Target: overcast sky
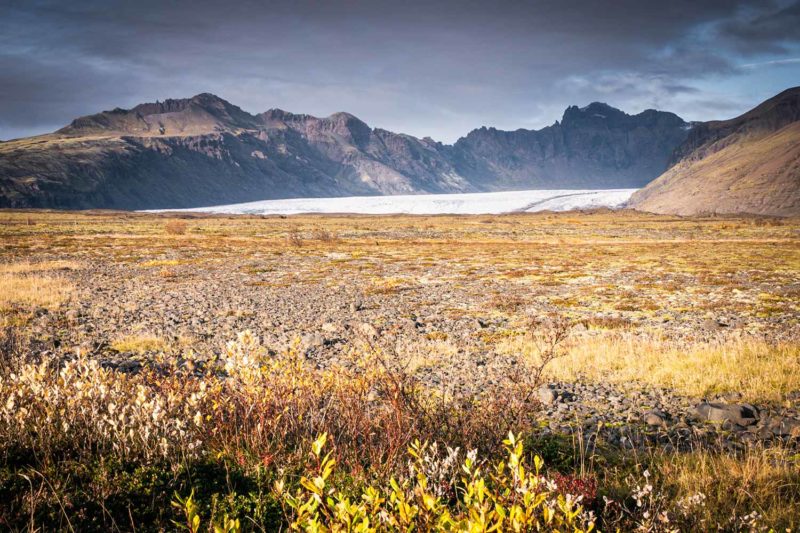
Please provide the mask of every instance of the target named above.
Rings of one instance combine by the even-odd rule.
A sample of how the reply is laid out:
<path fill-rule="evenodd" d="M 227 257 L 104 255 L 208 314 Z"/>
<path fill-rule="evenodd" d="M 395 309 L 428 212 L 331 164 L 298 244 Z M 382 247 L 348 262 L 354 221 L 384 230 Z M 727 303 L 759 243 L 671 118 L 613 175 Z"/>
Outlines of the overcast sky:
<path fill-rule="evenodd" d="M 788 87 L 800 85 L 800 1 L 592 0 L 510 1 L 304 1 L 96 1 L 0 0 L 0 140 L 52 131 L 79 116 L 117 107 L 130 108 L 138 103 L 212 92 L 255 114 L 273 108 L 325 116 L 337 111 L 349 111 L 373 126 L 449 142 L 482 125 L 504 129 L 539 128 L 560 119 L 566 105 L 603 101 L 634 114 L 650 107 L 672 111 L 691 121 L 730 118 Z"/>

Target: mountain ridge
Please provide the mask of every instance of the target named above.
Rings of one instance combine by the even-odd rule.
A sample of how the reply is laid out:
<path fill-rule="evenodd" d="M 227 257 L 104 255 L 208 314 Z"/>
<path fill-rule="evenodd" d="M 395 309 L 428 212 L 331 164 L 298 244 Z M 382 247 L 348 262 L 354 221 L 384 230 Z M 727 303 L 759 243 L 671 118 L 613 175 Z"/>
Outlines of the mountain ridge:
<path fill-rule="evenodd" d="M 533 188 L 626 188 L 642 186 L 665 169 L 672 152 L 688 135 L 687 123 L 672 113 L 648 110 L 633 116 L 600 102 L 566 109 L 562 120 L 539 130 L 476 128 L 451 145 L 372 127 L 348 112 L 338 112 L 322 118 L 273 108 L 254 115 L 211 93 L 201 93 L 192 97 L 140 104 L 128 110 L 118 108 L 79 118 L 53 133 L 0 144 L 0 207 L 118 208 L 129 209 L 175 208 L 289 197 L 494 191 Z"/>

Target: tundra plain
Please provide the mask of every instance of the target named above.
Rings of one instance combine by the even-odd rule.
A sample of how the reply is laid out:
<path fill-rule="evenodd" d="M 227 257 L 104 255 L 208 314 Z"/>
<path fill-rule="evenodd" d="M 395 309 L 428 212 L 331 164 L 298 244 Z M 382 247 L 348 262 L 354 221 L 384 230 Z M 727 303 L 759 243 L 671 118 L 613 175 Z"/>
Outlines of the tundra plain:
<path fill-rule="evenodd" d="M 800 522 L 800 219 L 753 217 L 682 217 L 614 211 L 454 216 L 241 216 L 0 210 L 0 322 L 2 329 L 0 412 L 0 524 L 11 529 L 157 531 L 174 521 L 193 531 L 312 529 L 314 524 L 357 524 L 379 530 L 476 530 L 477 515 L 486 528 L 545 528 L 621 530 L 795 530 Z M 535 466 L 536 476 L 502 473 L 522 460 Z M 485 501 L 470 493 L 485 481 L 492 495 Z M 543 497 L 522 503 L 507 496 L 527 491 Z"/>

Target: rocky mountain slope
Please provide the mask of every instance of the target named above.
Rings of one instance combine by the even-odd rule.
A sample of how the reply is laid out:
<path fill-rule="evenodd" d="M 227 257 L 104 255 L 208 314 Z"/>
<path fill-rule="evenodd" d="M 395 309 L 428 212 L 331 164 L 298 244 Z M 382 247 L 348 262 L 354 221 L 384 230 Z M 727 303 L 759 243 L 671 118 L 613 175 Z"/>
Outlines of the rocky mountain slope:
<path fill-rule="evenodd" d="M 475 130 L 452 146 L 374 128 L 346 112 L 321 118 L 273 109 L 255 116 L 213 95 L 203 93 L 192 98 L 144 104 L 129 110 L 118 109 L 80 118 L 52 134 L 0 143 L 0 207 L 112 208 L 133 209 L 192 207 L 279 198 L 513 190 L 539 188 L 613 188 L 642 186 L 665 170 L 673 150 L 687 138 L 689 126 L 674 114 L 648 110 L 633 117 L 602 103 L 567 108 L 562 121 L 541 130 L 502 131 L 483 128 Z"/>
<path fill-rule="evenodd" d="M 665 169 L 671 158 L 673 150 L 685 140 L 690 126 L 675 114 L 650 110 L 632 116 L 605 104 L 593 103 L 583 108 L 572 106 L 566 110 L 561 121 L 540 130 L 501 131 L 483 128 L 472 131 L 465 137 L 457 141 L 451 152 L 457 170 L 477 186 L 490 190 L 501 190 L 535 188 L 551 188 L 555 182 L 564 188 L 631 188 L 642 187 Z"/>
<path fill-rule="evenodd" d="M 731 120 L 706 122 L 695 125 L 684 143 L 676 149 L 671 167 L 660 177 L 632 196 L 629 205 L 637 209 L 654 212 L 687 215 L 707 213 L 746 213 L 783 216 L 800 215 L 800 86 L 783 92 L 744 114 Z"/>

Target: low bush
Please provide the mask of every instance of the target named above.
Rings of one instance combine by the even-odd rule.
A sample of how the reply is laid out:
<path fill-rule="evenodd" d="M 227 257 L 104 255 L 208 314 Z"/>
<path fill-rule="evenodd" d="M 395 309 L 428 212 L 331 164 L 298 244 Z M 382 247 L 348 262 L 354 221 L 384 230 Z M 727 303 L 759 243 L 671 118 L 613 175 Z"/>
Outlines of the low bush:
<path fill-rule="evenodd" d="M 187 222 L 180 220 L 170 220 L 164 224 L 164 229 L 167 234 L 172 235 L 184 235 L 188 228 Z"/>
<path fill-rule="evenodd" d="M 214 359 L 179 358 L 147 367 L 136 373 L 117 372 L 81 355 L 66 361 L 34 360 L 10 340 L 0 344 L 0 526 L 11 530 L 160 531 L 173 522 L 192 531 L 280 530 L 327 531 L 441 530 L 454 531 L 587 531 L 592 528 L 649 531 L 797 527 L 800 504 L 796 460 L 791 451 L 751 449 L 738 456 L 700 451 L 687 454 L 627 456 L 610 451 L 608 456 L 585 461 L 566 439 L 537 436 L 536 402 L 527 400 L 541 370 L 531 366 L 476 398 L 438 398 L 394 363 L 397 356 L 381 346 L 355 346 L 348 362 L 320 369 L 295 349 L 270 354 L 251 333 L 243 333 Z M 556 323 L 552 331 L 532 334 L 532 342 L 540 347 L 539 363 L 553 360 L 562 331 Z"/>

